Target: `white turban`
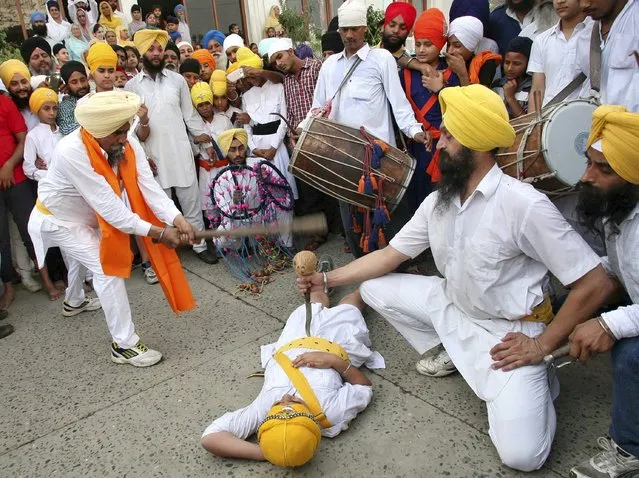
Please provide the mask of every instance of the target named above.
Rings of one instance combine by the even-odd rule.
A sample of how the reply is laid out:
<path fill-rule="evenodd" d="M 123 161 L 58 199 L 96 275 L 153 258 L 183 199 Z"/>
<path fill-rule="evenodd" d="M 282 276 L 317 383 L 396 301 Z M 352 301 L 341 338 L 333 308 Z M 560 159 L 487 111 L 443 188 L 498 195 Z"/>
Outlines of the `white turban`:
<path fill-rule="evenodd" d="M 264 38 L 259 42 L 258 47 L 259 56 L 262 57 L 268 54 L 269 49 L 271 45 L 277 41 L 278 41 L 278 38 Z"/>
<path fill-rule="evenodd" d="M 448 37 L 455 36 L 462 44 L 465 47 L 473 53 L 477 53 L 477 49 L 484 35 L 482 22 L 477 18 L 469 16 L 465 16 L 454 19 L 450 24 L 448 33 Z"/>
<path fill-rule="evenodd" d="M 241 47 L 245 46 L 242 37 L 236 34 L 232 34 L 228 36 L 224 39 L 223 46 L 223 51 L 226 53 L 227 50 L 232 47 Z"/>
<path fill-rule="evenodd" d="M 347 0 L 338 8 L 338 25 L 340 28 L 347 27 L 354 27 L 367 26 L 367 8 L 365 0 Z"/>
<path fill-rule="evenodd" d="M 287 51 L 293 48 L 293 44 L 291 39 L 287 38 L 280 38 L 275 41 L 271 43 L 268 49 L 268 57 L 270 62 L 273 56 L 277 53 L 283 51 Z"/>
<path fill-rule="evenodd" d="M 75 110 L 75 117 L 78 123 L 95 138 L 99 139 L 107 137 L 126 123 L 131 121 L 138 112 L 141 104 L 141 98 L 133 92 L 112 91 L 92 94 L 86 101 L 79 102 Z"/>

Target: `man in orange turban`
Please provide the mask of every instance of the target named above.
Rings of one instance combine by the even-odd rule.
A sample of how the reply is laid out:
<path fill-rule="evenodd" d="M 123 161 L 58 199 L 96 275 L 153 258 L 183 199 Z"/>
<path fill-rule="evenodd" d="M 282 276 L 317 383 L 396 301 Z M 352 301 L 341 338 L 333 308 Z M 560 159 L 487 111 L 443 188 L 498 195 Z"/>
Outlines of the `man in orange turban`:
<path fill-rule="evenodd" d="M 612 422 L 604 450 L 571 470 L 570 476 L 585 477 L 610 476 L 639 476 L 639 394 L 636 387 L 639 382 L 639 269 L 636 264 L 639 253 L 639 113 L 631 113 L 624 106 L 604 105 L 594 111 L 587 153 L 587 169 L 581 179 L 577 210 L 585 224 L 593 228 L 598 219 L 604 222 L 607 257 L 605 263 L 610 274 L 615 276 L 631 300 L 623 300 L 618 307 L 577 326 L 570 337 L 570 354 L 583 363 L 596 354 L 611 352 L 612 366 Z"/>
<path fill-rule="evenodd" d="M 192 53 L 191 57 L 199 62 L 201 67 L 200 76 L 203 82 L 209 83 L 211 78 L 212 74 L 216 67 L 216 62 L 214 57 L 208 50 L 204 49 L 200 49 Z"/>

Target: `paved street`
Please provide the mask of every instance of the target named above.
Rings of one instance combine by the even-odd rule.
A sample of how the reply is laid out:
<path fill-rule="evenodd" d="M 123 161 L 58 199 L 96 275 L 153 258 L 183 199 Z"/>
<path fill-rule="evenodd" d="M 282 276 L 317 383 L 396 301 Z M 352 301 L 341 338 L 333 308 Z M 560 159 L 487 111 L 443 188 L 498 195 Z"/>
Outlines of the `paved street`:
<path fill-rule="evenodd" d="M 261 388 L 261 379 L 245 377 L 260 368 L 259 345 L 274 341 L 288 316 L 303 300 L 293 289 L 293 272 L 278 276 L 259 297 L 233 296 L 237 282 L 222 263 L 211 267 L 199 261 L 190 251 L 182 251 L 183 263 L 198 303 L 197 311 L 173 317 L 158 286 L 148 286 L 136 270 L 127 288 L 137 329 L 146 344 L 161 351 L 165 358 L 159 365 L 146 369 L 114 365 L 109 358 L 109 337 L 101 310 L 69 319 L 61 317 L 62 302 L 50 303 L 44 293 L 30 294 L 20 288 L 8 321 L 17 328 L 13 335 L 0 341 L 0 398 L 0 477 L 209 477 L 213 476 L 412 477 L 501 477 L 522 476 L 502 466 L 487 434 L 486 410 L 458 375 L 436 379 L 423 378 L 413 369 L 418 356 L 377 314 L 365 313 L 375 347 L 386 359 L 387 369 L 368 374 L 375 385 L 372 405 L 354 421 L 352 428 L 335 439 L 323 439 L 317 456 L 311 463 L 296 471 L 278 469 L 269 464 L 222 460 L 210 456 L 198 445 L 202 430 L 216 417 L 227 411 L 248 404 Z M 597 436 L 607 432 L 611 385 L 608 357 L 600 357 L 586 367 L 572 365 L 559 370 L 563 390 L 557 402 L 558 426 L 554 451 L 545 467 L 531 477 L 567 476 L 570 467 L 594 453 Z M 337 236 L 320 250 L 332 253 L 338 264 L 346 262 L 341 239 Z"/>

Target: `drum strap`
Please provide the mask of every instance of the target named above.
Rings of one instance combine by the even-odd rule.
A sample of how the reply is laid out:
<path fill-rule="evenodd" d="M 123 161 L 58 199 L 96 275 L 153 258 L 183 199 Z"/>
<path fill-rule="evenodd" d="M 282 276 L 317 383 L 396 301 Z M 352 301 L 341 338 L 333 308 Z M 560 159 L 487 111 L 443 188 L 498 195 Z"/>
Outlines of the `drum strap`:
<path fill-rule="evenodd" d="M 590 46 L 590 77 L 591 89 L 600 92 L 600 81 L 601 59 L 601 46 L 600 23 L 599 21 L 595 21 L 592 32 Z"/>
<path fill-rule="evenodd" d="M 329 103 L 333 103 L 332 102 L 336 97 L 344 86 L 348 81 L 357 67 L 361 62 L 362 61 L 361 57 L 358 56 L 357 55 L 353 64 L 348 71 L 337 89 L 329 101 Z"/>
<path fill-rule="evenodd" d="M 581 86 L 587 77 L 582 71 L 577 77 L 576 77 L 543 107 L 548 107 L 562 102 L 579 87 Z"/>

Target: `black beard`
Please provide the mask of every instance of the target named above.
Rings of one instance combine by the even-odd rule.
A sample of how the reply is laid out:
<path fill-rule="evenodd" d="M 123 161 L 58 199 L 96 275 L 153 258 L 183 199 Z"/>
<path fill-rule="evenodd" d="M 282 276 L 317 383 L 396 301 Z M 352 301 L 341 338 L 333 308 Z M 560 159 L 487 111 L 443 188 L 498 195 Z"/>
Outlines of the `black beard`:
<path fill-rule="evenodd" d="M 164 59 L 161 60 L 159 65 L 155 65 L 149 60 L 144 56 L 142 57 L 143 65 L 144 67 L 147 72 L 152 75 L 155 75 L 161 72 L 165 67 L 165 63 Z"/>
<path fill-rule="evenodd" d="M 42 37 L 46 37 L 48 32 L 46 24 L 42 25 L 35 26 L 32 26 L 32 30 L 34 34 Z"/>
<path fill-rule="evenodd" d="M 440 150 L 440 163 L 439 165 L 442 176 L 441 180 L 437 186 L 437 195 L 436 210 L 440 213 L 445 212 L 450 206 L 453 199 L 459 196 L 465 187 L 474 169 L 474 164 L 472 150 L 462 146 L 462 150 L 452 158 L 445 150 Z"/>
<path fill-rule="evenodd" d="M 628 216 L 632 212 L 639 202 L 639 186 L 629 183 L 606 192 L 589 184 L 580 182 L 578 185 L 578 196 L 577 211 L 580 222 L 588 228 L 595 231 L 598 220 L 602 220 L 610 227 L 612 236 L 619 232 L 618 227 Z"/>
<path fill-rule="evenodd" d="M 30 95 L 26 96 L 28 97 L 23 98 L 12 93 L 9 94 L 16 105 L 20 110 L 29 108 L 29 101 Z"/>
<path fill-rule="evenodd" d="M 507 8 L 509 8 L 515 12 L 526 12 L 531 11 L 535 4 L 535 0 L 525 0 L 519 4 L 515 5 L 513 4 L 512 0 L 505 0 L 505 4 Z"/>
<path fill-rule="evenodd" d="M 113 144 L 107 152 L 108 162 L 111 167 L 116 167 L 121 161 L 124 157 L 124 153 L 125 149 L 123 145 L 119 144 Z"/>
<path fill-rule="evenodd" d="M 87 86 L 86 88 L 81 88 L 76 91 L 75 92 L 70 89 L 69 90 L 69 95 L 74 97 L 78 99 L 82 98 L 88 94 L 90 90 Z"/>
<path fill-rule="evenodd" d="M 391 52 L 392 53 L 396 52 L 402 48 L 405 44 L 406 43 L 406 39 L 401 40 L 401 39 L 396 42 L 392 42 L 389 37 L 388 37 L 383 34 L 382 37 L 382 44 L 383 48 Z"/>

